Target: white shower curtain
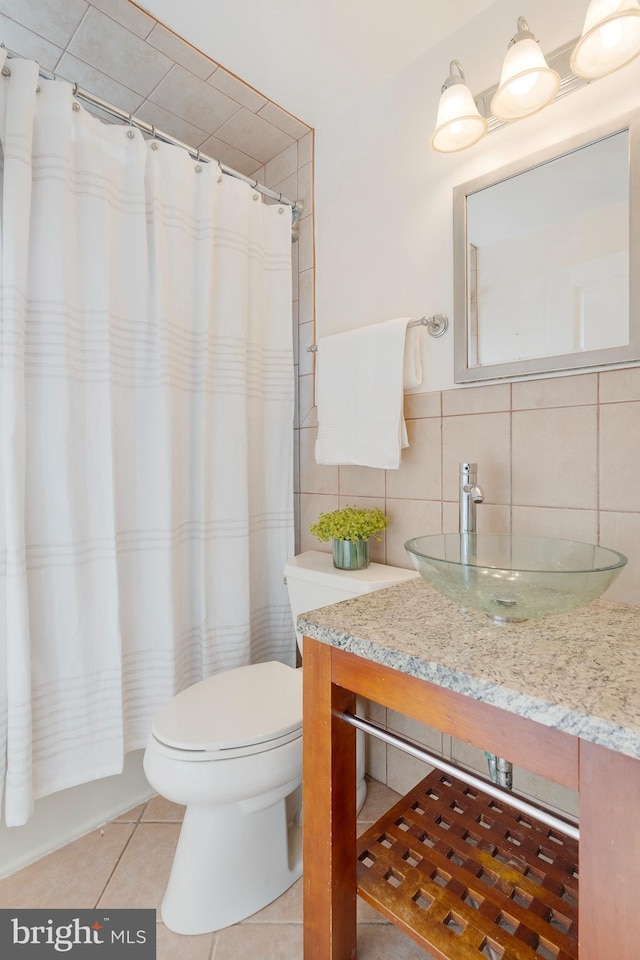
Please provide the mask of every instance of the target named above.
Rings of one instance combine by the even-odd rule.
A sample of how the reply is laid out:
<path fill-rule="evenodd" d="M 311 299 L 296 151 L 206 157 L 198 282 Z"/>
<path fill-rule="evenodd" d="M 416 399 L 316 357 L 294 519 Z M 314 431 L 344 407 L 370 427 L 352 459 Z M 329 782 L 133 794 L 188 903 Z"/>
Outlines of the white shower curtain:
<path fill-rule="evenodd" d="M 292 441 L 293 399 L 290 209 L 264 203 L 248 185 L 221 174 L 216 164 L 197 164 L 181 149 L 144 140 L 139 130 L 101 123 L 74 102 L 69 84 L 40 80 L 36 63 L 10 60 L 11 77 L 0 77 L 2 366 L 0 392 L 0 535 L 4 547 L 0 623 L 0 762 L 7 824 L 26 822 L 35 798 L 122 770 L 124 752 L 144 746 L 154 712 L 178 690 L 213 673 L 246 663 L 272 659 L 293 663 L 295 644 L 283 579 L 283 563 L 293 551 Z"/>

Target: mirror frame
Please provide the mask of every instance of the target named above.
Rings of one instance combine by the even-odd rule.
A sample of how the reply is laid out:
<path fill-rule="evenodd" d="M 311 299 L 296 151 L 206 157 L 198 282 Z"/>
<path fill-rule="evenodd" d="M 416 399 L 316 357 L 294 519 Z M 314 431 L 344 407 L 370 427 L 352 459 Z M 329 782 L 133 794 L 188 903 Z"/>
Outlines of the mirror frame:
<path fill-rule="evenodd" d="M 454 383 L 480 382 L 600 366 L 626 364 L 640 359 L 640 111 L 634 111 L 532 155 L 453 188 L 454 341 Z M 559 355 L 525 359 L 485 365 L 469 366 L 468 270 L 467 243 L 467 196 L 625 130 L 629 133 L 629 345 Z"/>

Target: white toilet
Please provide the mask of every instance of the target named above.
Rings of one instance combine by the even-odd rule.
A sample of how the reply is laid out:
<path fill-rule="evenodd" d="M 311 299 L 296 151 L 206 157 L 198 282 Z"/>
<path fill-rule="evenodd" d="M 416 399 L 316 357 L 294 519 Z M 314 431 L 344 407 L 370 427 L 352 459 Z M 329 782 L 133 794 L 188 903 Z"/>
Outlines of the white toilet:
<path fill-rule="evenodd" d="M 156 715 L 144 757 L 144 770 L 150 784 L 161 796 L 187 807 L 161 911 L 165 925 L 179 934 L 197 934 L 217 930 L 246 918 L 277 898 L 301 875 L 302 672 L 278 662 L 254 664 L 219 674 L 185 689 Z M 341 571 L 334 568 L 331 554 L 311 551 L 294 558 L 284 567 L 293 616 L 416 577 L 417 572 L 373 563 L 363 571 Z M 365 799 L 363 737 L 358 744 L 358 808 Z"/>

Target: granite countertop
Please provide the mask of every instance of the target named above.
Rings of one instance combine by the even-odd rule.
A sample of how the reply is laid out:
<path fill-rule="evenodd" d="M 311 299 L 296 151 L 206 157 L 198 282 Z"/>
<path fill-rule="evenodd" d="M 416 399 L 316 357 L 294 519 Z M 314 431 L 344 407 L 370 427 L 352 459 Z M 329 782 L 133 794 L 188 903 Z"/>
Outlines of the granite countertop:
<path fill-rule="evenodd" d="M 482 614 L 466 610 L 436 592 L 421 578 L 300 615 L 297 628 L 305 635 L 383 665 L 636 758 L 640 758 L 640 609 L 635 606 L 600 600 L 570 614 L 521 622 L 497 624 Z"/>

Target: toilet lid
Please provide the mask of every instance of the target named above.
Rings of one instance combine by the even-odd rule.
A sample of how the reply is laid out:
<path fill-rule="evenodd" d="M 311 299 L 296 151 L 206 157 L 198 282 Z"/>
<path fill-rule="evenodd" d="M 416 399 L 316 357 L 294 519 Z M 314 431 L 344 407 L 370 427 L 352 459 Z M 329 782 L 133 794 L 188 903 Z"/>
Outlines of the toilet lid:
<path fill-rule="evenodd" d="M 213 751 L 238 748 L 281 738 L 302 729 L 302 672 L 276 661 L 242 667 L 215 675 L 182 691 L 160 710 L 153 723 L 152 732 L 157 739 L 168 746 L 183 750 Z"/>

